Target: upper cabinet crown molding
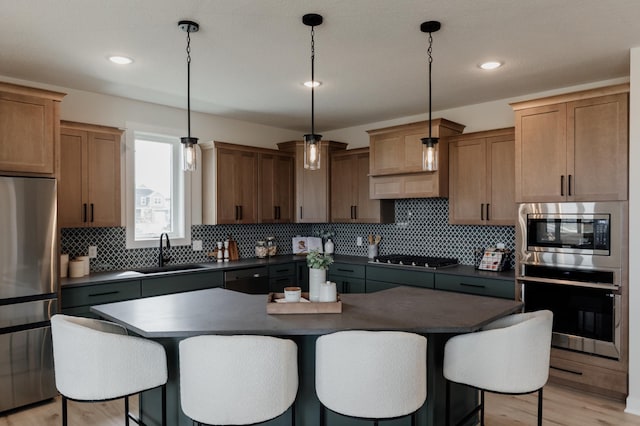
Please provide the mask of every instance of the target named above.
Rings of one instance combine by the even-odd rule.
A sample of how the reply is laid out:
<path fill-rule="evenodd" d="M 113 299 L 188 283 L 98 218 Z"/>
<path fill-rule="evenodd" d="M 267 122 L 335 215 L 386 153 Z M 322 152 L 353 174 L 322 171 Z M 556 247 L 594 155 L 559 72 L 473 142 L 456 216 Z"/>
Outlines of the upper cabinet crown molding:
<path fill-rule="evenodd" d="M 0 82 L 0 171 L 15 175 L 32 175 L 54 177 L 57 173 L 58 165 L 60 102 L 66 94 L 52 91 L 32 88 L 8 83 Z"/>
<path fill-rule="evenodd" d="M 607 201 L 627 200 L 628 196 L 628 84 L 624 84 L 512 104 L 515 111 L 516 202 Z"/>
<path fill-rule="evenodd" d="M 370 140 L 370 197 L 376 199 L 420 198 L 429 197 L 448 197 L 448 144 L 441 139 L 462 133 L 464 125 L 440 118 L 432 120 L 431 127 L 432 136 L 442 140 L 438 145 L 438 170 L 434 172 L 426 172 L 422 170 L 422 144 L 421 139 L 429 135 L 429 121 L 424 121 L 377 129 L 369 130 Z"/>

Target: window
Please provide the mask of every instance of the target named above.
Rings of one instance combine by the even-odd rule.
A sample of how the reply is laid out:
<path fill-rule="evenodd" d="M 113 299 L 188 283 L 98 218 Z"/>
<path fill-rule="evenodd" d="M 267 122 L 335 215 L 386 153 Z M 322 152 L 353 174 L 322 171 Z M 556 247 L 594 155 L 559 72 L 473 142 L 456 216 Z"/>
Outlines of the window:
<path fill-rule="evenodd" d="M 160 233 L 167 233 L 173 245 L 190 245 L 191 213 L 190 204 L 191 175 L 182 171 L 181 144 L 179 135 L 180 131 L 164 129 L 151 129 L 145 126 L 127 123 L 126 204 L 126 232 L 127 248 L 154 247 L 159 244 Z"/>

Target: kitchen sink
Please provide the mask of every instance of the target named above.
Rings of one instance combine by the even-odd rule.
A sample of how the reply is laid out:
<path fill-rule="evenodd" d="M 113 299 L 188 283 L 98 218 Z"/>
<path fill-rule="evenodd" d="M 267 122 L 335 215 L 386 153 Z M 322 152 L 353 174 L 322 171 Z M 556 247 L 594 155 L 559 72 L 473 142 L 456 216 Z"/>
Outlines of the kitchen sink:
<path fill-rule="evenodd" d="M 193 270 L 204 268 L 204 266 L 195 264 L 178 264 L 176 265 L 168 265 L 160 267 L 152 267 L 136 269 L 132 271 L 145 274 L 153 274 L 158 273 L 178 271 Z"/>

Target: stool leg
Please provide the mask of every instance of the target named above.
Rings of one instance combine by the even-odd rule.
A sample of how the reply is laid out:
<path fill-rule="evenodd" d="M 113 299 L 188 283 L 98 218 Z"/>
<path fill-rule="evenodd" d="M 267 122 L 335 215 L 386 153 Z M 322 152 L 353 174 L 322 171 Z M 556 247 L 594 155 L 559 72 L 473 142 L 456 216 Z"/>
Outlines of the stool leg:
<path fill-rule="evenodd" d="M 63 426 L 67 426 L 68 422 L 67 402 L 67 398 L 63 395 L 62 396 L 62 424 Z"/>
<path fill-rule="evenodd" d="M 484 390 L 481 390 L 481 409 L 480 407 L 481 415 L 481 426 L 483 426 L 485 425 L 484 421 L 485 415 L 485 395 Z"/>
<path fill-rule="evenodd" d="M 162 397 L 161 395 L 162 400 L 161 405 L 162 403 L 162 426 L 167 426 L 167 407 L 166 409 L 167 403 L 167 393 L 166 384 L 162 385 L 161 389 Z"/>
<path fill-rule="evenodd" d="M 124 400 L 125 404 L 125 425 L 128 426 L 130 425 L 129 418 L 129 403 L 128 396 L 125 396 Z"/>
<path fill-rule="evenodd" d="M 291 426 L 295 426 L 295 418 L 296 420 L 295 411 L 295 400 L 294 402 L 291 406 Z"/>
<path fill-rule="evenodd" d="M 413 414 L 412 412 L 411 419 L 411 426 L 416 426 L 417 424 L 416 412 L 414 412 Z"/>
<path fill-rule="evenodd" d="M 323 404 L 321 402 L 320 405 L 320 426 L 326 426 L 326 417 L 325 408 Z"/>
<path fill-rule="evenodd" d="M 450 426 L 451 422 L 450 417 L 450 383 L 447 379 L 446 384 L 446 391 L 445 420 L 445 424 L 446 426 Z"/>
<path fill-rule="evenodd" d="M 541 387 L 538 392 L 538 426 L 542 426 L 542 414 L 543 396 L 543 390 Z"/>

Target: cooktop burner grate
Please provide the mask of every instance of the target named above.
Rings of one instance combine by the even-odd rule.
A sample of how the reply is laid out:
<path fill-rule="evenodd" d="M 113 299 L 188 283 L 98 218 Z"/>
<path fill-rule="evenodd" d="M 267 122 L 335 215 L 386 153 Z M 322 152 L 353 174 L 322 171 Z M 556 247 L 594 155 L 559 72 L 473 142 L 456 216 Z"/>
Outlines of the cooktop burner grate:
<path fill-rule="evenodd" d="M 400 255 L 386 255 L 382 256 L 378 256 L 373 259 L 373 263 L 381 263 L 405 266 L 412 266 L 429 268 L 433 269 L 446 267 L 449 266 L 454 266 L 458 264 L 458 260 L 454 258 L 450 258 L 426 256 Z"/>

